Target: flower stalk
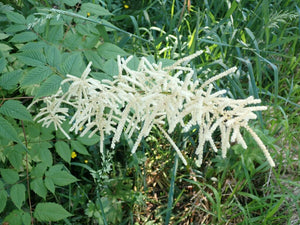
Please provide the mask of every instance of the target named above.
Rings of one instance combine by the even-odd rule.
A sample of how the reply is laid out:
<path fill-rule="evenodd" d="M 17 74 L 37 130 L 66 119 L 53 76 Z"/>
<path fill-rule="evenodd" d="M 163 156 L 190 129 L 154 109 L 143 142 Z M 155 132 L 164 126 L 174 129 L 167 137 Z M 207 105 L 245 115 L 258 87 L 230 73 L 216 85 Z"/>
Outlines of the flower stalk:
<path fill-rule="evenodd" d="M 160 130 L 175 150 L 186 166 L 187 162 L 169 134 L 173 132 L 176 126 L 180 125 L 183 133 L 189 131 L 192 126 L 198 126 L 198 145 L 195 152 L 198 157 L 196 163 L 199 167 L 202 163 L 203 149 L 205 142 L 209 142 L 214 151 L 218 151 L 213 136 L 214 132 L 219 129 L 221 134 L 221 145 L 222 157 L 225 157 L 231 142 L 236 142 L 246 149 L 247 145 L 241 133 L 241 128 L 245 128 L 252 136 L 262 150 L 271 166 L 275 165 L 266 147 L 260 139 L 248 125 L 249 121 L 257 118 L 255 112 L 268 109 L 264 106 L 254 106 L 262 101 L 251 96 L 245 99 L 232 99 L 226 96 L 225 89 L 214 92 L 213 82 L 235 72 L 237 68 L 233 67 L 201 83 L 197 80 L 193 80 L 194 70 L 188 65 L 181 65 L 200 55 L 202 50 L 192 55 L 179 60 L 169 67 L 164 67 L 160 64 L 150 63 L 146 58 L 142 57 L 136 71 L 131 69 L 128 64 L 133 56 L 126 59 L 118 57 L 119 74 L 115 76 L 113 81 L 107 80 L 98 81 L 88 76 L 91 69 L 91 61 L 80 78 L 70 75 L 62 83 L 70 83 L 69 91 L 63 92 L 61 87 L 56 94 L 40 99 L 46 104 L 34 119 L 41 118 L 37 121 L 48 127 L 52 122 L 56 129 L 60 129 L 69 138 L 67 132 L 62 129 L 61 124 L 65 121 L 66 117 L 71 116 L 70 124 L 72 124 L 70 131 L 77 133 L 83 128 L 80 137 L 88 133 L 90 137 L 97 132 L 100 136 L 100 149 L 103 154 L 104 135 L 113 135 L 111 148 L 114 148 L 119 141 L 122 133 L 128 134 L 129 138 L 135 133 L 139 133 L 131 151 L 135 152 L 143 138 L 147 137 L 154 126 Z M 75 113 L 70 115 L 66 104 L 75 109 Z M 183 80 L 178 78 L 183 75 Z M 167 131 L 162 128 L 167 126 Z"/>

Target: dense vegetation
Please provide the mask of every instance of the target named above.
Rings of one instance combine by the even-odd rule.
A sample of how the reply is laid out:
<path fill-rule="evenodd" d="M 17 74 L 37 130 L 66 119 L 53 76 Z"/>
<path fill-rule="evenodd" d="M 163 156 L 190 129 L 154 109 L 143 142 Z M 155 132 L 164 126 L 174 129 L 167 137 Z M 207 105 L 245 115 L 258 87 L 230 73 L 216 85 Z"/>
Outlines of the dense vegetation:
<path fill-rule="evenodd" d="M 300 2 L 289 0 L 257 0 L 245 1 L 223 0 L 218 1 L 162 0 L 131 0 L 123 1 L 101 0 L 21 0 L 5 1 L 0 2 L 0 91 L 1 95 L 0 116 L 0 223 L 7 224 L 201 224 L 300 224 L 300 218 L 300 144 L 298 139 L 300 123 Z M 258 120 L 252 120 L 250 125 L 267 147 L 275 163 L 275 167 L 271 168 L 256 142 L 246 130 L 241 130 L 248 147 L 246 151 L 239 143 L 233 143 L 225 158 L 208 143 L 204 144 L 203 164 L 198 168 L 195 162 L 195 151 L 199 141 L 197 135 L 200 127 L 196 125 L 184 133 L 177 126 L 170 135 L 188 162 L 186 166 L 182 163 L 172 146 L 159 129 L 152 129 L 149 135 L 142 139 L 135 154 L 130 153 L 139 132 L 130 137 L 123 133 L 114 149 L 109 148 L 113 135 L 105 135 L 103 153 L 99 152 L 99 132 L 90 137 L 80 135 L 84 128 L 77 133 L 68 131 L 71 126 L 69 117 L 62 125 L 70 139 L 52 125 L 45 127 L 34 118 L 45 105 L 40 101 L 28 108 L 32 102 L 55 94 L 68 74 L 80 77 L 90 61 L 92 63 L 90 76 L 98 81 L 107 80 L 113 81 L 118 73 L 117 57 L 134 56 L 129 67 L 136 68 L 140 58 L 145 57 L 152 62 L 160 62 L 167 66 L 202 49 L 203 53 L 188 62 L 196 75 L 192 78 L 202 82 L 232 67 L 237 66 L 235 73 L 215 81 L 213 86 L 217 90 L 225 89 L 231 99 L 245 99 L 249 96 L 262 100 L 261 105 L 269 106 L 267 111 L 257 112 Z M 213 133 L 216 147 L 221 145 L 220 130 Z M 64 93 L 69 89 L 67 85 L 61 85 Z"/>

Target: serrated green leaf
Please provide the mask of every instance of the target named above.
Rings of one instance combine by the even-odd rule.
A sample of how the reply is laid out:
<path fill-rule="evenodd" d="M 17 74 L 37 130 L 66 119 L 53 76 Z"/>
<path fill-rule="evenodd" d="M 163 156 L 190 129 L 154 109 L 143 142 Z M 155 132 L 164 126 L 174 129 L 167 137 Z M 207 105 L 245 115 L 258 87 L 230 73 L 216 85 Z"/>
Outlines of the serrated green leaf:
<path fill-rule="evenodd" d="M 21 210 L 14 210 L 10 212 L 8 216 L 5 217 L 3 221 L 0 222 L 4 222 L 1 224 L 17 225 L 23 225 L 22 220 L 22 215 L 24 215 L 24 212 Z"/>
<path fill-rule="evenodd" d="M 25 24 L 26 22 L 25 18 L 24 16 L 20 14 L 15 12 L 10 11 L 6 13 L 8 19 L 13 22 L 19 24 Z"/>
<path fill-rule="evenodd" d="M 85 155 L 90 155 L 88 151 L 87 152 L 86 147 L 79 142 L 77 141 L 71 140 L 72 151 L 73 150 L 74 150 L 79 153 Z"/>
<path fill-rule="evenodd" d="M 57 75 L 52 75 L 54 76 L 50 76 L 44 83 L 43 82 L 37 93 L 35 97 L 36 98 L 45 97 L 43 96 L 48 96 L 57 92 L 60 86 L 62 79 L 61 77 Z"/>
<path fill-rule="evenodd" d="M 50 26 L 49 32 L 48 33 L 47 40 L 52 43 L 57 43 L 63 39 L 63 34 L 64 36 L 63 30 L 64 32 L 63 28 L 63 24 L 59 24 L 59 25 Z"/>
<path fill-rule="evenodd" d="M 37 51 L 42 54 L 43 54 L 43 48 L 49 46 L 45 43 L 40 41 L 38 42 L 30 42 L 23 45 L 20 49 L 20 51 L 24 52 L 27 51 L 31 50 L 32 51 Z"/>
<path fill-rule="evenodd" d="M 0 44 L 0 51 L 4 52 L 12 50 L 13 48 L 8 45 L 1 43 Z"/>
<path fill-rule="evenodd" d="M 33 179 L 30 183 L 30 186 L 33 191 L 37 194 L 44 199 L 46 199 L 47 194 L 47 190 L 45 186 L 42 178 L 35 178 L 37 179 Z"/>
<path fill-rule="evenodd" d="M 137 56 L 133 56 L 133 58 L 129 61 L 127 65 L 128 67 L 129 68 L 133 70 L 137 70 L 139 65 L 140 61 Z"/>
<path fill-rule="evenodd" d="M 53 182 L 56 185 L 60 186 L 64 186 L 77 181 L 78 179 L 68 172 L 64 170 L 62 165 L 56 165 L 51 167 L 50 167 L 48 171 L 45 174 L 46 178 L 50 178 Z"/>
<path fill-rule="evenodd" d="M 4 115 L 17 119 L 28 121 L 32 121 L 32 119 L 31 115 L 28 110 L 25 106 L 23 106 L 21 102 L 17 100 L 8 100 L 4 102 L 0 109 L 0 113 L 1 113 Z"/>
<path fill-rule="evenodd" d="M 97 46 L 97 45 L 99 41 L 99 35 L 91 35 L 93 34 L 86 36 L 84 41 L 82 41 L 82 47 L 85 49 L 91 49 Z"/>
<path fill-rule="evenodd" d="M 64 42 L 64 46 L 72 50 L 82 49 L 81 48 L 83 47 L 81 46 L 82 40 L 82 36 L 76 33 L 69 32 L 65 35 Z"/>
<path fill-rule="evenodd" d="M 65 56 L 61 66 L 61 72 L 65 74 L 77 75 L 79 76 L 84 71 L 80 71 L 81 67 L 82 67 L 83 61 L 81 55 L 77 53 L 71 53 L 73 54 L 69 54 Z"/>
<path fill-rule="evenodd" d="M 113 78 L 112 76 L 107 74 L 108 73 L 96 72 L 91 72 L 90 75 L 95 79 L 101 81 L 104 79 L 111 80 L 112 82 Z"/>
<path fill-rule="evenodd" d="M 40 136 L 41 132 L 40 125 L 42 124 L 37 123 L 33 123 L 35 124 L 31 124 L 27 126 L 31 129 L 28 129 L 26 133 L 28 133 L 26 134 L 32 138 L 35 138 Z"/>
<path fill-rule="evenodd" d="M 97 51 L 89 50 L 85 51 L 84 50 L 84 54 L 88 61 L 92 62 L 92 66 L 99 69 L 103 69 L 104 59 L 100 57 L 100 56 Z"/>
<path fill-rule="evenodd" d="M 6 169 L 0 168 L 0 172 L 2 177 L 5 182 L 9 184 L 13 184 L 17 182 L 19 180 L 19 176 L 18 174 L 15 170 L 11 169 Z"/>
<path fill-rule="evenodd" d="M 20 169 L 23 165 L 23 153 L 25 152 L 23 146 L 19 144 L 12 146 L 6 150 L 5 151 L 6 156 L 11 164 L 16 170 L 20 170 Z"/>
<path fill-rule="evenodd" d="M 31 173 L 31 178 L 33 179 L 38 178 L 42 178 L 44 175 L 45 171 L 46 171 L 48 166 L 47 163 L 43 162 L 40 162 L 42 163 L 38 163 L 35 167 L 32 168 Z"/>
<path fill-rule="evenodd" d="M 50 19 L 50 23 L 51 27 L 53 25 L 63 25 L 67 23 L 68 23 L 70 22 L 66 20 L 69 20 L 65 17 L 53 17 Z"/>
<path fill-rule="evenodd" d="M 104 43 L 105 42 L 110 42 L 110 37 L 108 35 L 108 31 L 112 31 L 112 29 L 108 28 L 106 24 L 106 26 L 102 25 L 98 26 L 97 27 L 98 31 L 100 36 L 102 37 Z M 104 20 L 103 19 L 101 20 L 102 24 L 104 24 Z M 129 39 L 128 36 L 127 38 Z"/>
<path fill-rule="evenodd" d="M 35 40 L 37 39 L 37 35 L 35 33 L 28 31 L 24 31 L 26 32 L 19 33 L 14 35 L 12 39 L 9 41 L 12 42 L 19 43 L 23 43 Z"/>
<path fill-rule="evenodd" d="M 2 181 L 0 179 L 0 203 L 1 201 L 0 208 L 0 213 L 5 209 L 7 200 L 7 193 L 4 187 L 4 185 Z"/>
<path fill-rule="evenodd" d="M 18 209 L 22 209 L 21 208 L 25 200 L 25 195 L 26 189 L 24 185 L 25 184 L 15 184 L 11 187 L 10 192 L 10 196 L 13 202 Z"/>
<path fill-rule="evenodd" d="M 11 25 L 4 30 L 6 33 L 14 33 L 19 32 L 25 30 L 27 30 L 27 26 L 25 25 L 19 24 L 15 24 L 17 25 Z"/>
<path fill-rule="evenodd" d="M 47 166 L 51 166 L 53 162 L 52 155 L 49 149 L 45 148 L 44 149 L 40 149 L 39 154 L 39 156 L 42 162 L 44 162 Z"/>
<path fill-rule="evenodd" d="M 89 146 L 94 145 L 99 142 L 100 138 L 99 140 L 100 137 L 97 135 L 96 134 L 89 138 L 88 136 L 90 133 L 91 132 L 87 132 L 87 134 L 82 137 L 78 137 L 77 140 L 83 144 Z"/>
<path fill-rule="evenodd" d="M 88 3 L 83 3 L 81 7 L 81 12 L 85 14 L 90 13 L 92 15 L 101 16 L 103 16 L 114 15 L 112 14 L 108 11 L 102 7 L 98 4 Z"/>
<path fill-rule="evenodd" d="M 49 126 L 51 127 L 41 127 L 41 133 L 40 140 L 47 141 L 51 140 L 55 137 L 54 136 L 52 133 L 54 130 L 55 132 L 55 127 L 53 126 Z"/>
<path fill-rule="evenodd" d="M 71 152 L 69 146 L 66 142 L 60 141 L 59 141 L 55 143 L 55 149 L 59 156 L 65 161 L 69 163 L 70 163 L 71 159 Z"/>
<path fill-rule="evenodd" d="M 64 186 L 77 181 L 78 179 L 66 171 L 61 171 L 59 172 L 52 177 L 52 179 L 54 183 L 55 184 L 59 186 Z"/>
<path fill-rule="evenodd" d="M 45 178 L 44 183 L 46 188 L 52 193 L 54 194 L 55 192 L 55 186 L 53 181 L 52 178 L 46 177 Z"/>
<path fill-rule="evenodd" d="M 22 71 L 20 70 L 14 70 L 16 71 L 8 72 L 4 73 L 0 78 L 0 87 L 6 90 L 10 90 L 14 88 L 16 88 L 15 87 L 19 81 L 22 75 Z"/>
<path fill-rule="evenodd" d="M 77 0 L 63 0 L 63 3 L 69 6 L 73 6 L 77 4 L 76 3 L 79 1 Z"/>
<path fill-rule="evenodd" d="M 35 84 L 39 84 L 48 77 L 52 74 L 53 74 L 53 72 L 50 67 L 46 66 L 39 66 L 35 68 L 30 70 L 25 76 L 21 82 L 21 86 L 29 86 Z"/>
<path fill-rule="evenodd" d="M 22 217 L 22 223 L 23 221 L 22 225 L 25 224 L 23 225 L 27 225 L 31 224 L 31 217 L 29 213 L 27 212 L 23 212 Z"/>
<path fill-rule="evenodd" d="M 48 136 L 51 137 L 50 139 L 42 137 L 44 136 L 42 132 L 42 134 L 37 140 L 39 141 L 36 143 L 32 143 L 30 152 L 29 153 L 31 157 L 34 161 L 39 162 L 41 161 L 41 151 L 46 150 L 50 151 L 48 150 L 53 146 L 46 140 L 49 140 L 54 137 L 52 136 Z M 49 166 L 52 165 L 52 157 L 51 155 L 51 160 L 48 160 L 46 164 Z M 49 153 L 48 153 L 44 156 L 46 157 Z"/>
<path fill-rule="evenodd" d="M 76 27 L 76 31 L 82 35 L 88 35 L 90 33 L 89 26 L 86 25 L 88 24 L 78 24 Z"/>
<path fill-rule="evenodd" d="M 61 56 L 60 52 L 56 46 L 47 46 L 45 49 L 45 54 L 47 61 L 50 66 L 58 68 L 61 63 Z"/>
<path fill-rule="evenodd" d="M 158 63 L 162 63 L 162 67 L 165 67 L 173 65 L 175 62 L 175 60 L 163 58 L 159 60 Z"/>
<path fill-rule="evenodd" d="M 0 36 L 0 40 L 1 40 L 5 39 L 11 35 L 4 33 L 2 33 L 1 31 Z"/>
<path fill-rule="evenodd" d="M 16 53 L 15 56 L 22 62 L 30 66 L 42 66 L 46 64 L 46 59 L 43 53 L 42 49 L 37 49 L 35 50 L 27 50 L 23 52 L 19 53 Z"/>
<path fill-rule="evenodd" d="M 116 60 L 112 59 L 109 59 L 108 62 L 107 60 L 103 66 L 103 71 L 109 75 L 112 76 L 118 75 L 119 71 L 118 70 L 118 66 Z"/>
<path fill-rule="evenodd" d="M 58 221 L 66 218 L 73 215 L 67 211 L 60 205 L 55 203 L 51 203 L 50 202 L 46 203 L 38 203 L 35 209 L 34 213 L 34 217 L 39 221 L 43 221 L 47 222 L 52 221 Z"/>
<path fill-rule="evenodd" d="M 119 47 L 118 46 L 111 43 L 103 43 L 98 47 L 97 51 L 99 55 L 106 59 L 110 59 L 112 58 L 116 59 L 118 55 L 123 56 L 125 56 L 129 54 L 127 53 Z"/>
<path fill-rule="evenodd" d="M 0 73 L 2 73 L 2 72 L 6 66 L 7 64 L 7 62 L 4 57 L 1 57 L 0 62 Z M 0 50 L 1 52 L 1 48 Z"/>
<path fill-rule="evenodd" d="M 0 115 L 0 136 L 4 138 L 9 140 L 10 141 L 15 141 L 19 143 L 21 143 L 20 138 L 19 140 L 18 135 L 14 127 L 6 120 L 2 117 Z"/>

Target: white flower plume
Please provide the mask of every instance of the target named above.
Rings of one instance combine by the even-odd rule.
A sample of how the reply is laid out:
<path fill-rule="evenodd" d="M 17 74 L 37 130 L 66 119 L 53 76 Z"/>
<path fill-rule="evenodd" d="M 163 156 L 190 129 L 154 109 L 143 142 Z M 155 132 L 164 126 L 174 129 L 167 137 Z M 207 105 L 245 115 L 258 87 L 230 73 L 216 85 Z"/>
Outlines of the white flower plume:
<path fill-rule="evenodd" d="M 247 149 L 247 145 L 241 133 L 241 127 L 245 128 L 259 145 L 271 166 L 275 165 L 267 149 L 261 140 L 248 125 L 249 120 L 256 119 L 255 111 L 267 110 L 266 106 L 254 106 L 260 103 L 260 99 L 255 99 L 251 96 L 245 99 L 232 99 L 225 96 L 226 90 L 213 91 L 213 82 L 236 71 L 236 67 L 231 68 L 209 79 L 202 84 L 197 80 L 193 82 L 194 70 L 187 65 L 180 65 L 200 55 L 202 51 L 179 60 L 169 67 L 164 67 L 160 64 L 150 63 L 146 58 L 142 57 L 136 70 L 131 69 L 128 65 L 133 56 L 126 59 L 118 57 L 119 74 L 115 76 L 113 81 L 105 80 L 100 81 L 87 76 L 90 72 L 91 62 L 80 77 L 69 75 L 62 83 L 70 83 L 69 91 L 63 92 L 61 87 L 56 94 L 42 99 L 46 104 L 34 119 L 41 118 L 38 122 L 42 122 L 44 127 L 53 123 L 56 129 L 60 129 L 69 138 L 68 134 L 62 129 L 61 124 L 69 115 L 67 105 L 73 107 L 75 112 L 72 116 L 70 122 L 71 126 L 70 131 L 77 133 L 84 128 L 80 135 L 84 136 L 88 131 L 90 136 L 98 132 L 100 136 L 100 151 L 103 152 L 104 135 L 113 134 L 111 146 L 113 149 L 123 133 L 127 134 L 130 138 L 135 132 L 139 134 L 131 151 L 135 152 L 143 138 L 148 136 L 154 125 L 158 128 L 174 148 L 186 166 L 186 160 L 179 149 L 169 135 L 173 132 L 177 125 L 181 126 L 183 132 L 187 132 L 194 124 L 199 126 L 198 136 L 199 140 L 196 152 L 198 156 L 197 165 L 201 166 L 204 143 L 208 141 L 214 151 L 219 151 L 213 138 L 213 134 L 218 128 L 221 134 L 221 145 L 222 157 L 225 157 L 231 142 L 237 142 Z M 163 125 L 167 126 L 167 131 L 163 130 Z M 178 76 L 185 77 L 182 81 Z"/>

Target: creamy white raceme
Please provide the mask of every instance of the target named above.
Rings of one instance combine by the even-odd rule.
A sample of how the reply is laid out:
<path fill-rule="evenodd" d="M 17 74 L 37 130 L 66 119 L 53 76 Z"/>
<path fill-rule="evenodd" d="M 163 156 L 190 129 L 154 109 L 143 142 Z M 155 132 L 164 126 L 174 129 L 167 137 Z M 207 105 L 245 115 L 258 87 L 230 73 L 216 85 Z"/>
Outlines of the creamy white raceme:
<path fill-rule="evenodd" d="M 70 85 L 66 93 L 60 88 L 56 94 L 33 102 L 42 101 L 46 104 L 34 119 L 48 127 L 52 122 L 56 129 L 60 129 L 66 137 L 70 138 L 60 125 L 71 115 L 70 124 L 72 125 L 69 131 L 73 131 L 83 136 L 89 132 L 89 138 L 97 132 L 100 136 L 100 151 L 103 152 L 104 139 L 105 135 L 113 134 L 111 148 L 115 147 L 120 138 L 122 133 L 126 133 L 130 139 L 134 133 L 138 134 L 132 149 L 132 154 L 136 151 L 142 139 L 148 136 L 154 125 L 158 128 L 174 148 L 184 164 L 188 163 L 170 136 L 177 125 L 181 126 L 183 132 L 189 131 L 193 125 L 198 125 L 198 145 L 195 153 L 198 157 L 196 162 L 199 167 L 202 163 L 202 159 L 204 144 L 208 142 L 214 151 L 219 151 L 213 138 L 213 134 L 218 128 L 221 134 L 221 147 L 222 155 L 225 159 L 231 141 L 241 144 L 246 149 L 247 145 L 241 133 L 241 128 L 245 128 L 259 145 L 271 166 L 275 165 L 266 147 L 260 139 L 248 125 L 249 121 L 257 118 L 255 111 L 267 110 L 266 106 L 253 106 L 260 103 L 260 99 L 255 99 L 251 96 L 245 99 L 234 99 L 227 97 L 225 90 L 214 91 L 213 82 L 236 71 L 236 67 L 231 68 L 201 83 L 195 77 L 194 70 L 187 65 L 181 65 L 200 55 L 201 51 L 179 60 L 169 67 L 164 67 L 160 64 L 150 63 L 145 57 L 141 58 L 138 68 L 134 70 L 128 66 L 132 56 L 125 59 L 118 56 L 118 64 L 119 74 L 112 80 L 97 80 L 89 77 L 91 61 L 80 78 L 69 74 L 61 85 L 66 83 Z M 67 105 L 73 107 L 75 114 L 70 115 Z M 185 78 L 180 80 L 179 76 Z"/>

